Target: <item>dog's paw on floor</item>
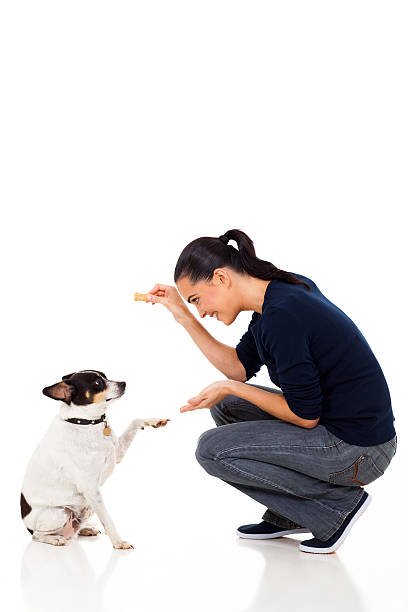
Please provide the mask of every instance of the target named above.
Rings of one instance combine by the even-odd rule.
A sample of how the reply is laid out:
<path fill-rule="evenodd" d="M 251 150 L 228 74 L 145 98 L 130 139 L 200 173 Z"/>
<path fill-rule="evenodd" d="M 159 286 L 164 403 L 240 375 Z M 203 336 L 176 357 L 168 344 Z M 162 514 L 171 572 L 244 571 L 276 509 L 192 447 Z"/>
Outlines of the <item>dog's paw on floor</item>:
<path fill-rule="evenodd" d="M 80 529 L 78 533 L 79 536 L 96 536 L 101 533 L 101 531 L 95 528 L 89 527 L 85 527 L 81 529 Z"/>
<path fill-rule="evenodd" d="M 131 544 L 125 541 L 121 541 L 114 545 L 115 550 L 116 549 L 124 549 L 122 550 L 132 549 L 134 548 Z"/>

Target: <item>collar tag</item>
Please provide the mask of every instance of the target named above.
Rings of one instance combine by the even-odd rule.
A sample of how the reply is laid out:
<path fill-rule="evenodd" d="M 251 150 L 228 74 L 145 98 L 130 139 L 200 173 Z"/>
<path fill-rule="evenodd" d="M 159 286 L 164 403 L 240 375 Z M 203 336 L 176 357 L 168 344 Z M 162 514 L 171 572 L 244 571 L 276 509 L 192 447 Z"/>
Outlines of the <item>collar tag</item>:
<path fill-rule="evenodd" d="M 109 436 L 111 433 L 111 429 L 108 424 L 106 420 L 104 421 L 105 425 L 104 429 L 103 431 L 104 435 Z"/>

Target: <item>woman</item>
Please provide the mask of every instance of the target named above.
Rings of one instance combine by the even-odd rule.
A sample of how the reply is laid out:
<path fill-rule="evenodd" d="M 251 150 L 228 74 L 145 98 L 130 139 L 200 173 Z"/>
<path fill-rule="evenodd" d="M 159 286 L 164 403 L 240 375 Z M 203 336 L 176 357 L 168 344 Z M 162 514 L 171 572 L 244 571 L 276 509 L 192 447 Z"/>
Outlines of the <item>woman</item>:
<path fill-rule="evenodd" d="M 300 543 L 300 551 L 331 554 L 341 545 L 353 525 L 372 500 L 363 487 L 383 475 L 396 451 L 397 440 L 389 390 L 380 366 L 364 337 L 350 318 L 322 294 L 314 282 L 305 276 L 284 271 L 256 257 L 252 240 L 242 231 L 234 229 L 217 238 L 204 237 L 194 240 L 184 248 L 175 267 L 174 279 L 177 288 L 158 284 L 150 291 L 149 301 L 166 306 L 212 364 L 228 379 L 211 384 L 181 408 L 181 412 L 203 408 L 209 408 L 217 426 L 199 436 L 196 458 L 207 472 L 225 481 L 267 507 L 261 523 L 240 526 L 237 533 L 240 537 L 258 539 L 274 538 L 293 533 L 312 533 L 314 537 Z M 179 294 L 190 304 L 195 305 L 201 318 L 215 316 L 226 325 L 230 325 L 241 311 L 254 311 L 249 327 L 235 348 L 226 345 L 213 338 L 188 309 Z M 282 390 L 245 383 L 257 373 L 264 363 L 267 367 L 271 381 Z M 238 247 L 228 244 L 233 239 Z"/>

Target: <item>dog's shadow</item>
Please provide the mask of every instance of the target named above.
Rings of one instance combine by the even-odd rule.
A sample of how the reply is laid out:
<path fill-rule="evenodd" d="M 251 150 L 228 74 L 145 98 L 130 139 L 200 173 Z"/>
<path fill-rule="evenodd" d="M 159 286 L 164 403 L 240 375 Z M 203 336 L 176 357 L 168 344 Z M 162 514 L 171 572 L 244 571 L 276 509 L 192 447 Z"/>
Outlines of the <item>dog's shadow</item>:
<path fill-rule="evenodd" d="M 79 540 L 74 538 L 67 547 L 56 547 L 41 543 L 31 541 L 24 553 L 21 566 L 21 583 L 23 596 L 27 610 L 34 612 L 55 612 L 56 608 L 60 612 L 104 612 L 104 592 L 120 558 L 127 555 L 127 552 L 113 550 L 106 566 L 100 575 L 96 575 Z"/>

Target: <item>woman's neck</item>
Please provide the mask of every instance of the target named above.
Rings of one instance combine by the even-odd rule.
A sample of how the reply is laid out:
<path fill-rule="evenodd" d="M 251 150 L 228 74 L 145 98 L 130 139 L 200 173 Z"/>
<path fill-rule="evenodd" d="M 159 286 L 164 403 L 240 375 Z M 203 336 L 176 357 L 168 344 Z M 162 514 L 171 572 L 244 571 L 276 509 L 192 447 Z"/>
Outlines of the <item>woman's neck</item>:
<path fill-rule="evenodd" d="M 267 287 L 271 281 L 259 279 L 255 277 L 250 276 L 245 278 L 240 284 L 241 310 L 247 310 L 256 312 L 262 315 L 262 308 Z"/>

